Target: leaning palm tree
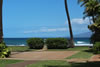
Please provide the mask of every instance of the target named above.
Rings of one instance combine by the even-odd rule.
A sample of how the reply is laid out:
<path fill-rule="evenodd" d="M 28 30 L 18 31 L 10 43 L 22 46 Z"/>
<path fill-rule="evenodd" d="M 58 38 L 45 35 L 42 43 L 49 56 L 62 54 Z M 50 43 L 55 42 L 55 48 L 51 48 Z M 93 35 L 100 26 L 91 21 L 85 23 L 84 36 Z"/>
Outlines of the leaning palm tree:
<path fill-rule="evenodd" d="M 3 35 L 2 24 L 2 6 L 3 0 L 0 0 L 0 44 L 3 40 Z"/>
<path fill-rule="evenodd" d="M 73 49 L 74 45 L 73 34 L 71 24 L 69 13 L 68 11 L 67 0 L 65 0 L 65 7 L 67 15 L 68 22 L 69 26 L 70 35 L 71 39 L 70 38 L 71 43 L 70 41 L 70 47 L 72 47 Z"/>

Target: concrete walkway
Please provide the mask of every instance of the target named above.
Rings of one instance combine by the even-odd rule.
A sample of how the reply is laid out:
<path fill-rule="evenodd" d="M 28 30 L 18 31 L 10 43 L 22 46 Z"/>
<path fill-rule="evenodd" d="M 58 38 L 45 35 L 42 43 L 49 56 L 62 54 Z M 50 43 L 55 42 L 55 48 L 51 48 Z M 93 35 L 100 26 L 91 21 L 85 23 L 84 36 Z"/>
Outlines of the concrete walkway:
<path fill-rule="evenodd" d="M 11 59 L 24 60 L 63 60 L 63 59 L 73 55 L 74 54 L 78 52 L 79 51 L 36 51 L 32 52 L 28 52 L 16 53 L 12 53 L 11 57 L 9 58 L 6 59 Z"/>
<path fill-rule="evenodd" d="M 90 60 L 88 60 L 92 62 L 96 61 L 100 61 L 100 54 L 98 55 L 96 55 L 92 56 Z"/>

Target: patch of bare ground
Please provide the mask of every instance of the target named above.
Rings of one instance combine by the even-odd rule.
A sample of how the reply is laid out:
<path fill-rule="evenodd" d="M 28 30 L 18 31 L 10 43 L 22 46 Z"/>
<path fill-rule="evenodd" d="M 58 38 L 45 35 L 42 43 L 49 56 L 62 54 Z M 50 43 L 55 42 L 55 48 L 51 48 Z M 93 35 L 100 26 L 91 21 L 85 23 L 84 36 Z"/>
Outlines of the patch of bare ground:
<path fill-rule="evenodd" d="M 32 52 L 28 52 L 16 53 L 12 53 L 11 57 L 7 59 L 12 59 L 25 60 L 63 60 L 63 59 L 73 55 L 77 53 L 79 51 L 36 51 Z"/>

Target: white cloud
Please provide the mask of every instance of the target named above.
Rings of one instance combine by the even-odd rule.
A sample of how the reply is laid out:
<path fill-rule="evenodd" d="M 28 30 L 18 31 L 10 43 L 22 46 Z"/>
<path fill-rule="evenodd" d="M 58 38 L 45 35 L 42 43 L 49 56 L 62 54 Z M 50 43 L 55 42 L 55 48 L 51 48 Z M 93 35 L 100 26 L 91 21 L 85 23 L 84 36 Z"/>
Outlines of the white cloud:
<path fill-rule="evenodd" d="M 67 31 L 69 29 L 65 28 L 58 28 L 59 31 Z"/>
<path fill-rule="evenodd" d="M 42 27 L 41 29 L 37 30 L 25 31 L 24 32 L 25 34 L 29 33 L 33 33 L 44 32 L 55 32 L 59 31 L 60 32 L 67 31 L 68 29 L 64 27 L 60 28 L 50 28 L 44 27 L 46 28 Z"/>
<path fill-rule="evenodd" d="M 71 20 L 72 23 L 83 24 L 89 24 L 89 19 L 88 18 L 84 19 L 80 18 L 76 18 Z"/>
<path fill-rule="evenodd" d="M 45 29 L 41 29 L 40 32 L 51 32 L 62 31 L 67 31 L 67 28 L 43 28 Z"/>
<path fill-rule="evenodd" d="M 37 33 L 39 31 L 33 30 L 29 31 L 24 31 L 25 34 L 30 33 Z"/>
<path fill-rule="evenodd" d="M 55 29 L 47 29 L 48 32 L 52 32 L 57 31 L 56 27 Z"/>

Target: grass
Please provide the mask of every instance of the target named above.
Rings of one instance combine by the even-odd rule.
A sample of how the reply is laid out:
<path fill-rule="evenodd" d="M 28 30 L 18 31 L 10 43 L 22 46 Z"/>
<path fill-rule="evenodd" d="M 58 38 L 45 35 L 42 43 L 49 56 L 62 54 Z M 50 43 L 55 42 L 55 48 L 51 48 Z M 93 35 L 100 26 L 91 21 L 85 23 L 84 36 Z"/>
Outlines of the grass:
<path fill-rule="evenodd" d="M 65 49 L 49 49 L 46 51 L 81 51 L 91 49 L 88 47 L 83 47 L 85 46 L 81 47 L 77 47 Z"/>
<path fill-rule="evenodd" d="M 35 64 L 31 64 L 26 67 L 99 67 L 100 66 L 100 62 L 93 62 L 79 63 L 69 63 L 65 61 L 43 61 L 39 62 Z"/>
<path fill-rule="evenodd" d="M 68 59 L 87 59 L 91 58 L 92 55 L 93 57 L 93 53 L 84 51 L 81 51 L 67 58 Z"/>
<path fill-rule="evenodd" d="M 8 49 L 12 51 L 13 52 L 19 52 L 32 51 L 37 50 L 35 49 L 29 49 L 29 47 L 27 46 L 8 46 Z M 62 49 L 49 49 L 46 51 L 79 51 L 88 50 L 90 48 L 88 47 L 73 47 L 75 48 Z"/>
<path fill-rule="evenodd" d="M 86 46 L 87 47 L 83 46 L 81 47 L 76 47 L 67 49 L 67 50 L 72 51 L 80 51 L 92 49 L 90 48 Z"/>
<path fill-rule="evenodd" d="M 0 67 L 4 67 L 9 64 L 17 63 L 18 62 L 22 62 L 22 60 L 0 60 Z"/>
<path fill-rule="evenodd" d="M 68 67 L 69 65 L 67 62 L 63 61 L 40 61 L 40 62 L 33 64 L 28 65 L 27 67 L 66 67 L 64 66 Z"/>
<path fill-rule="evenodd" d="M 30 51 L 34 51 L 36 49 L 29 49 L 29 47 L 27 46 L 8 46 L 8 49 L 12 52 L 21 52 Z"/>

